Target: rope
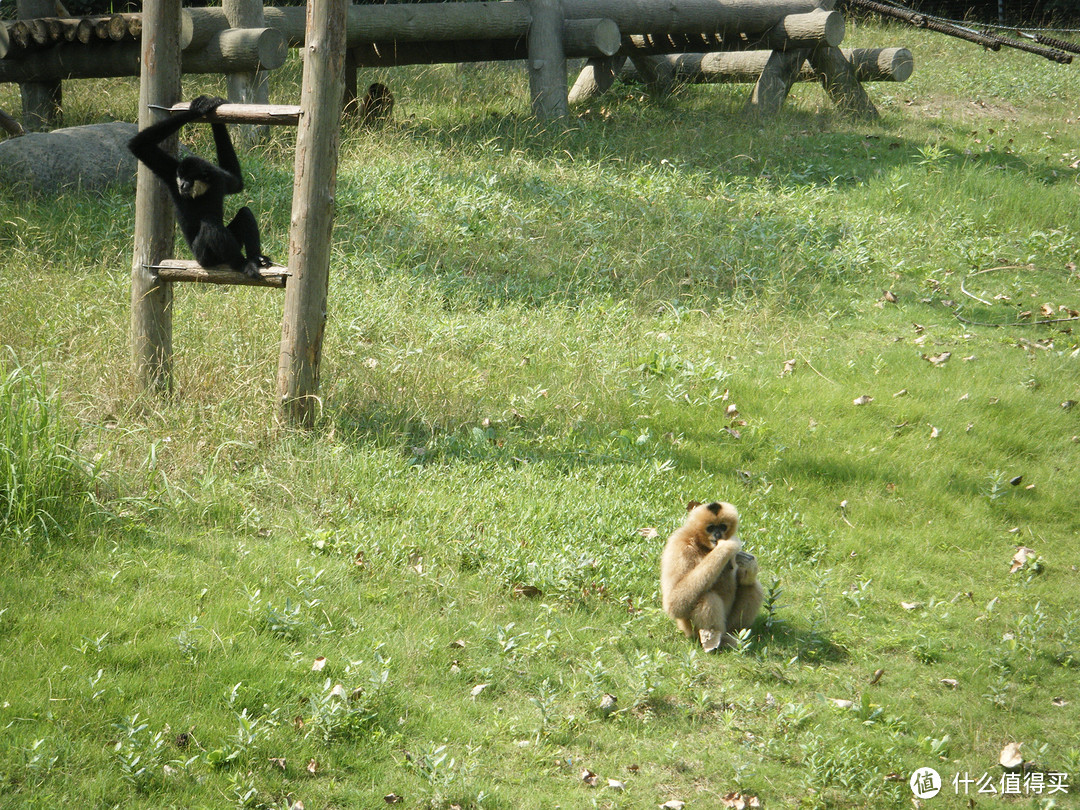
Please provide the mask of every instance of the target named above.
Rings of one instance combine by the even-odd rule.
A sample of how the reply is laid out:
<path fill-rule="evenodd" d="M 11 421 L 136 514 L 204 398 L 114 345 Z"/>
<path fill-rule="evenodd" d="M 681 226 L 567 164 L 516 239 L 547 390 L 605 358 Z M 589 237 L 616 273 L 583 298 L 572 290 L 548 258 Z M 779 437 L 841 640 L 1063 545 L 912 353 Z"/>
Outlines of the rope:
<path fill-rule="evenodd" d="M 958 26 L 965 26 L 967 22 L 921 12 L 914 12 L 911 8 L 893 0 L 880 0 L 880 2 L 898 9 L 918 14 L 923 17 Z M 1045 34 L 1050 33 L 1063 33 L 1080 34 L 1080 28 L 1055 28 L 1026 26 L 1024 30 L 1041 32 Z M 1000 24 L 980 23 L 980 27 L 1005 31 L 1016 31 L 1018 27 Z"/>

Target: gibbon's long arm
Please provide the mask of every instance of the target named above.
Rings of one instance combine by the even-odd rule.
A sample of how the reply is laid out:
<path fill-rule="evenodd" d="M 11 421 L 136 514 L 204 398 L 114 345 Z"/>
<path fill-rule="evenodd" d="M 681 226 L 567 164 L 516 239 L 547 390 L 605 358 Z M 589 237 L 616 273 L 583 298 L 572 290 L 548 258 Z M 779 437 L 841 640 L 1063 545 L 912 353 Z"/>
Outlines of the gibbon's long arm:
<path fill-rule="evenodd" d="M 158 144 L 177 132 L 185 124 L 202 117 L 202 112 L 189 110 L 171 116 L 167 119 L 147 127 L 133 136 L 129 142 L 129 150 L 157 176 L 164 181 L 171 194 L 176 194 L 176 173 L 179 162 L 176 158 L 162 150 Z"/>
<path fill-rule="evenodd" d="M 741 548 L 741 542 L 737 540 L 726 540 L 718 543 L 693 569 L 687 572 L 672 588 L 665 610 L 674 618 L 687 618 L 697 605 L 702 596 L 711 589 L 727 565 Z"/>
<path fill-rule="evenodd" d="M 241 166 L 232 143 L 226 125 L 219 123 L 212 123 L 212 129 L 215 142 L 220 170 L 219 175 L 222 179 L 224 194 L 232 194 L 241 191 L 244 187 Z"/>

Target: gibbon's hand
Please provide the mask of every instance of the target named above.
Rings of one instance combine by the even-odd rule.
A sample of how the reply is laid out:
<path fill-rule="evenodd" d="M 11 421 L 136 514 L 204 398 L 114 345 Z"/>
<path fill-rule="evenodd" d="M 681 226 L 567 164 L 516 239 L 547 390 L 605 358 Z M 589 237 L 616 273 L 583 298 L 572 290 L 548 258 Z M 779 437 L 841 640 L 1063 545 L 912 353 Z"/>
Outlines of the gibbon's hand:
<path fill-rule="evenodd" d="M 736 582 L 741 585 L 751 584 L 757 579 L 759 571 L 758 562 L 754 556 L 740 551 L 736 556 L 737 571 Z"/>
<path fill-rule="evenodd" d="M 195 99 L 190 103 L 189 108 L 192 112 L 197 113 L 200 117 L 204 117 L 215 110 L 223 104 L 227 103 L 225 98 L 202 95 Z"/>
<path fill-rule="evenodd" d="M 739 552 L 741 548 L 741 541 L 737 538 L 733 538 L 728 540 L 719 541 L 709 553 L 720 556 L 731 554 L 731 556 Z"/>

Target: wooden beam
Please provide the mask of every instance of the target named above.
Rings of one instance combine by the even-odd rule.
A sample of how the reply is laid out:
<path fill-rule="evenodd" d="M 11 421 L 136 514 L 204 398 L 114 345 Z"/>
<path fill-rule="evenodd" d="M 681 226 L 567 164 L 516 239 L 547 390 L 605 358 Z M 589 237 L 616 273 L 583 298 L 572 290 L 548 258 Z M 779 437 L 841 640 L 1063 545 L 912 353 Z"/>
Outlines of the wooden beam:
<path fill-rule="evenodd" d="M 491 0 L 487 2 L 410 3 L 348 6 L 346 22 L 346 40 L 349 48 L 377 42 L 391 43 L 495 39 L 513 39 L 526 36 L 532 21 L 529 0 Z M 832 8 L 832 0 L 682 0 L 676 4 L 663 0 L 575 0 L 566 4 L 564 14 L 567 19 L 612 19 L 623 34 L 707 33 L 760 35 L 771 29 L 786 16 Z M 267 26 L 280 30 L 294 48 L 304 43 L 304 9 L 300 7 L 268 7 L 264 11 Z M 227 27 L 227 20 L 221 8 L 193 8 L 188 10 L 192 16 L 197 41 Z"/>
<path fill-rule="evenodd" d="M 288 265 L 292 278 L 286 289 L 278 374 L 279 415 L 286 423 L 299 427 L 313 427 L 317 413 L 320 362 L 327 312 L 328 285 L 344 81 L 345 47 L 345 20 L 347 0 L 308 0 L 301 98 L 302 115 L 298 126 Z"/>
<path fill-rule="evenodd" d="M 95 78 L 131 76 L 140 75 L 141 43 L 108 41 L 89 45 L 63 42 L 46 49 L 29 52 L 17 59 L 0 59 L 0 82 L 21 82 L 40 79 Z M 182 51 L 182 73 L 225 73 L 242 70 L 275 69 L 283 64 L 287 56 L 287 47 L 280 31 L 265 29 L 228 29 L 213 36 L 208 43 Z"/>
<path fill-rule="evenodd" d="M 173 255 L 175 226 L 172 204 L 165 187 L 149 169 L 140 162 L 137 175 L 131 298 L 131 350 L 135 375 L 141 387 L 159 393 L 169 393 L 172 387 L 172 285 L 158 279 L 148 267 L 157 265 Z M 180 0 L 145 0 L 143 10 L 144 28 L 141 42 L 142 54 L 140 82 L 139 124 L 142 129 L 154 122 L 154 114 L 151 105 L 173 105 L 180 97 Z M 178 146 L 174 136 L 162 144 L 162 148 L 176 155 Z"/>
<path fill-rule="evenodd" d="M 282 125 L 297 126 L 301 115 L 301 107 L 297 105 L 242 104 L 225 103 L 204 118 L 211 122 L 271 125 Z M 190 108 L 190 102 L 180 102 L 169 107 L 158 108 L 173 113 L 185 111 Z"/>
<path fill-rule="evenodd" d="M 563 5 L 561 0 L 530 0 L 532 20 L 528 35 L 528 71 L 533 112 L 536 117 L 544 122 L 568 116 L 566 56 L 563 43 Z"/>
<path fill-rule="evenodd" d="M 711 53 L 685 53 L 668 55 L 663 58 L 673 67 L 676 80 L 685 83 L 755 83 L 766 65 L 771 52 L 763 50 Z M 904 82 L 911 76 L 913 71 L 913 56 L 908 48 L 882 48 L 858 49 L 841 49 L 841 54 L 851 63 L 858 82 Z M 804 61 L 796 80 L 801 82 L 820 81 L 820 77 L 813 69 L 808 61 Z M 633 69 L 628 65 L 622 73 L 629 78 L 633 77 Z"/>
<path fill-rule="evenodd" d="M 205 268 L 193 260 L 170 259 L 162 260 L 158 265 L 147 268 L 155 273 L 159 280 L 172 283 L 179 282 L 189 282 L 222 285 L 253 286 L 284 288 L 289 274 L 285 268 L 276 269 L 272 268 L 262 270 L 259 277 L 252 277 L 226 266 Z"/>
<path fill-rule="evenodd" d="M 29 75 L 20 84 L 23 112 L 22 120 L 25 128 L 30 131 L 48 130 L 62 125 L 62 83 L 56 78 Z M 17 0 L 16 7 L 18 16 L 32 23 L 34 18 L 52 13 L 55 7 L 52 0 Z M 31 37 L 35 42 L 41 37 L 44 26 L 40 29 L 30 26 Z"/>
<path fill-rule="evenodd" d="M 227 96 L 230 101 L 239 104 L 267 104 L 269 100 L 268 73 L 265 69 L 257 69 L 253 71 L 233 71 L 226 74 Z M 265 27 L 263 0 L 222 0 L 222 7 L 232 28 L 260 29 Z M 240 141 L 250 145 L 266 138 L 269 134 L 269 129 L 265 123 L 254 125 L 245 125 L 238 127 L 236 133 Z M 288 47 L 282 36 L 283 47 Z"/>

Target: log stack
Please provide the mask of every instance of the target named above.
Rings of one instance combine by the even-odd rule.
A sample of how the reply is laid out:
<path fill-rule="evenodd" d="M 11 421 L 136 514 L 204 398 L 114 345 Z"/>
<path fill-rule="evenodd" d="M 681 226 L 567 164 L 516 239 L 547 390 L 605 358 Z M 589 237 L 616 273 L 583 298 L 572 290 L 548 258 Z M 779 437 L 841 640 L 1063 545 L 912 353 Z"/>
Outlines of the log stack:
<path fill-rule="evenodd" d="M 898 66 L 871 70 L 870 62 L 883 56 L 839 51 L 845 30 L 843 17 L 831 8 L 832 0 L 490 0 L 483 2 L 400 3 L 347 6 L 344 29 L 349 68 L 447 62 L 527 60 L 534 110 L 541 119 L 567 116 L 568 104 L 585 100 L 608 88 L 625 64 L 655 91 L 665 91 L 676 81 L 749 81 L 756 83 L 749 106 L 762 114 L 780 108 L 793 82 L 812 78 L 822 83 L 830 97 L 845 110 L 861 116 L 877 115 L 861 85 L 863 81 L 904 80 L 911 71 L 910 53 L 903 49 L 889 49 Z M 0 23 L 0 81 L 21 82 L 138 74 L 141 14 L 116 14 L 96 17 L 16 20 Z M 261 28 L 232 28 L 224 7 L 182 9 L 179 33 L 183 73 L 238 73 L 279 68 L 289 47 L 301 47 L 305 40 L 305 8 L 267 6 Z M 564 92 L 567 57 L 586 57 L 589 61 L 568 97 Z"/>

